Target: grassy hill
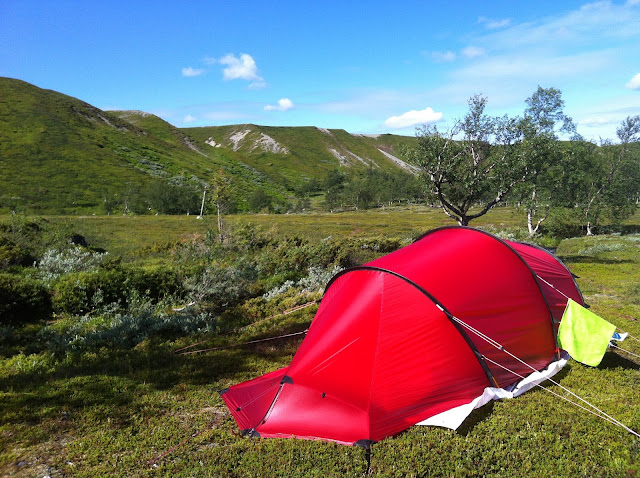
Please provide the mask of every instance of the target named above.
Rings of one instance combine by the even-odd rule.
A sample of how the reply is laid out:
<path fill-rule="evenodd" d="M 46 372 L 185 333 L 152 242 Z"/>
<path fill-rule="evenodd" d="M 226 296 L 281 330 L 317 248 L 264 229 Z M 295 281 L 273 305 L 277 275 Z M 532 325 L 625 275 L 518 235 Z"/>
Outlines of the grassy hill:
<path fill-rule="evenodd" d="M 185 134 L 157 117 L 141 112 L 106 112 L 74 98 L 53 91 L 41 89 L 19 80 L 0 77 L 0 205 L 6 208 L 42 213 L 71 214 L 104 213 L 102 205 L 107 201 L 127 201 L 126 196 L 153 186 L 170 182 L 188 184 L 196 188 L 210 182 L 221 167 L 233 175 L 235 186 L 240 192 L 250 190 L 266 180 L 262 175 L 220 151 L 210 151 L 206 154 L 199 150 Z M 266 185 L 277 191 L 277 184 Z"/>
<path fill-rule="evenodd" d="M 341 129 L 325 129 L 314 127 L 271 127 L 246 124 L 238 125 L 192 128 L 186 128 L 182 130 L 195 139 L 200 147 L 219 148 L 230 150 L 242 155 L 245 162 L 263 173 L 276 182 L 287 184 L 303 179 L 323 179 L 330 170 L 342 167 L 360 170 L 365 170 L 372 167 L 384 170 L 411 169 L 408 165 L 401 166 L 400 159 L 392 160 L 389 156 L 400 156 L 402 139 L 389 135 L 353 135 Z M 413 140 L 407 137 L 404 142 Z"/>
<path fill-rule="evenodd" d="M 220 169 L 231 179 L 232 193 L 240 210 L 244 209 L 251 194 L 259 188 L 274 198 L 292 198 L 293 186 L 306 179 L 323 179 L 328 171 L 337 168 L 364 170 L 371 167 L 383 170 L 394 170 L 403 166 L 398 158 L 401 143 L 412 139 L 387 135 L 375 137 L 352 135 L 343 130 L 327 130 L 310 127 L 297 128 L 244 125 L 180 129 L 153 115 L 139 111 L 103 111 L 83 101 L 15 79 L 0 78 L 0 209 L 46 214 L 86 214 L 124 211 L 129 203 L 167 184 L 178 185 L 199 191 L 207 184 L 211 184 Z"/>

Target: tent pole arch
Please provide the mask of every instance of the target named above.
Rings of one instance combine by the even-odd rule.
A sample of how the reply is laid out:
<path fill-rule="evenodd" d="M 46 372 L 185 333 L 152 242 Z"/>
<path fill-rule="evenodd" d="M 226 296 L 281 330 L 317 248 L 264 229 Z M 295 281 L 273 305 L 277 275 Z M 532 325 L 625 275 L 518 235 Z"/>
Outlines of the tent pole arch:
<path fill-rule="evenodd" d="M 427 232 L 418 237 L 414 242 L 415 243 L 428 236 L 438 231 L 450 229 L 461 229 L 473 231 L 487 236 L 495 240 L 504 246 L 518 257 L 518 258 L 527 268 L 531 274 L 538 290 L 547 308 L 549 315 L 549 321 L 553 332 L 554 323 L 552 311 L 550 306 L 539 282 L 537 274 L 520 254 L 512 247 L 500 238 L 488 232 L 465 226 L 446 226 L 434 229 Z M 548 253 L 560 264 L 571 274 L 566 267 L 555 255 Z M 552 333 L 553 338 L 556 350 L 558 348 L 558 344 L 556 334 Z M 580 290 L 574 280 L 574 284 L 580 295 L 582 297 Z M 555 357 L 559 358 L 559 352 L 557 352 Z M 545 250 L 537 246 L 533 246 L 541 250 Z"/>
<path fill-rule="evenodd" d="M 445 314 L 451 323 L 462 337 L 472 351 L 478 362 L 482 368 L 491 386 L 500 387 L 484 360 L 484 358 L 463 328 L 454 320 L 454 316 L 443 304 L 424 288 L 410 279 L 396 272 L 380 267 L 362 265 L 364 266 L 357 266 L 342 270 L 331 279 L 325 288 L 325 293 L 338 278 L 351 272 L 358 271 L 368 271 L 379 272 L 392 275 L 404 281 L 408 284 L 413 287 L 433 302 L 435 306 Z"/>

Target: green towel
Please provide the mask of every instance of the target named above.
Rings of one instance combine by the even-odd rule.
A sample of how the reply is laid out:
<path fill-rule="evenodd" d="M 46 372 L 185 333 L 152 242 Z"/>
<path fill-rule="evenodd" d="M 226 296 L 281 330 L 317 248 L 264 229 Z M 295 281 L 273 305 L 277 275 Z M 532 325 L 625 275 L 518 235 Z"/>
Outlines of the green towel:
<path fill-rule="evenodd" d="M 572 358 L 587 365 L 595 367 L 599 365 L 602 359 L 615 330 L 616 326 L 608 322 L 569 299 L 558 330 L 558 345 L 570 354 Z"/>

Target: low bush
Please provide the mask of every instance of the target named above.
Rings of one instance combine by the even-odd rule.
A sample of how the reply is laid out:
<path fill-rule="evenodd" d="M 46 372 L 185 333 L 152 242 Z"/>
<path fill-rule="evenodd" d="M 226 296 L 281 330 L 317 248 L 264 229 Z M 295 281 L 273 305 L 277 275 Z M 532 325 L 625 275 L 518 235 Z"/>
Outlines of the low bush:
<path fill-rule="evenodd" d="M 47 288 L 41 282 L 11 274 L 0 273 L 0 325 L 28 323 L 47 319 L 51 317 L 53 312 L 51 297 Z"/>
<path fill-rule="evenodd" d="M 208 267 L 198 274 L 185 281 L 185 288 L 190 298 L 210 311 L 219 312 L 226 307 L 230 307 L 255 294 L 254 286 L 257 275 L 255 267 L 251 264 L 245 264 L 226 267 Z"/>
<path fill-rule="evenodd" d="M 313 267 L 309 268 L 308 275 L 297 281 L 287 280 L 280 285 L 271 289 L 262 296 L 265 300 L 269 300 L 286 293 L 295 288 L 304 293 L 309 293 L 324 290 L 328 282 L 338 273 L 344 269 L 339 266 L 334 266 L 333 268 L 325 269 L 318 267 Z"/>
<path fill-rule="evenodd" d="M 6 269 L 12 266 L 30 266 L 36 261 L 35 257 L 18 244 L 5 237 L 0 237 L 0 270 Z"/>
<path fill-rule="evenodd" d="M 68 273 L 94 270 L 101 264 L 107 253 L 102 253 L 94 252 L 79 246 L 74 246 L 62 249 L 49 249 L 43 255 L 38 264 L 38 268 L 45 280 L 51 280 Z"/>
<path fill-rule="evenodd" d="M 167 266 L 147 267 L 117 266 L 109 269 L 102 268 L 89 272 L 78 272 L 66 274 L 58 279 L 54 285 L 55 294 L 53 302 L 55 310 L 75 315 L 82 315 L 106 304 L 116 303 L 125 306 L 132 296 L 140 296 L 156 301 L 169 296 L 182 295 L 182 283 L 178 271 Z"/>
<path fill-rule="evenodd" d="M 58 356 L 95 350 L 106 347 L 112 350 L 130 349 L 147 339 L 153 337 L 175 338 L 193 334 L 210 332 L 218 326 L 218 319 L 210 314 L 189 310 L 167 312 L 165 307 L 142 300 L 125 312 L 117 311 L 103 316 L 95 315 L 87 315 L 70 319 L 66 326 L 46 327 L 38 333 L 38 339 L 45 349 Z"/>

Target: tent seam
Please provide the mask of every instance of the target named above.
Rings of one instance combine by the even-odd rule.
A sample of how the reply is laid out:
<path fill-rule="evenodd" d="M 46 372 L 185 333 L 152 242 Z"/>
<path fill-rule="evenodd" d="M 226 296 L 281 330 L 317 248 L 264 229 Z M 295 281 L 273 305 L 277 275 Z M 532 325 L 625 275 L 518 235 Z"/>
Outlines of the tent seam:
<path fill-rule="evenodd" d="M 367 407 L 366 407 L 368 423 L 367 424 L 368 435 L 366 439 L 370 439 L 371 435 L 371 418 L 370 414 L 371 400 L 372 395 L 374 378 L 375 374 L 379 348 L 377 345 L 375 348 L 373 365 L 371 373 L 371 377 L 369 385 L 369 395 L 367 401 Z M 384 296 L 384 292 L 386 284 L 386 278 L 384 274 L 381 275 L 382 280 L 382 284 L 380 296 L 380 301 L 378 319 L 378 327 L 376 340 L 376 344 L 379 344 L 380 339 L 381 319 L 383 307 Z M 379 270 L 377 273 L 380 274 Z"/>

